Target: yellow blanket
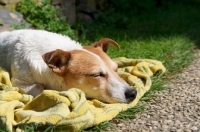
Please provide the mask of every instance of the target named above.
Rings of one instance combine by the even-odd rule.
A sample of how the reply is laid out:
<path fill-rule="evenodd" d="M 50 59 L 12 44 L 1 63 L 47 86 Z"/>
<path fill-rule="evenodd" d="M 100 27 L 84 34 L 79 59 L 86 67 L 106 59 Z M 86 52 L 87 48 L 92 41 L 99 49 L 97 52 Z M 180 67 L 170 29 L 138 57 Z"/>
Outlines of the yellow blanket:
<path fill-rule="evenodd" d="M 0 130 L 9 131 L 16 129 L 16 131 L 21 131 L 27 129 L 27 126 L 31 125 L 39 129 L 44 129 L 48 128 L 55 127 L 60 130 L 76 131 L 84 129 L 98 124 L 102 122 L 110 120 L 116 116 L 119 112 L 127 110 L 129 108 L 134 107 L 142 96 L 150 89 L 151 85 L 151 81 L 150 77 L 158 73 L 164 73 L 166 69 L 165 68 L 160 61 L 144 59 L 129 59 L 121 57 L 114 59 L 118 64 L 119 67 L 118 70 L 119 75 L 128 82 L 131 86 L 137 90 L 138 94 L 135 100 L 129 104 L 108 104 L 101 102 L 97 100 L 86 100 L 85 95 L 81 90 L 74 88 L 67 91 L 60 92 L 51 90 L 46 90 L 40 95 L 34 98 L 30 95 L 25 94 L 21 89 L 12 86 L 10 82 L 9 76 L 7 72 L 0 67 Z"/>

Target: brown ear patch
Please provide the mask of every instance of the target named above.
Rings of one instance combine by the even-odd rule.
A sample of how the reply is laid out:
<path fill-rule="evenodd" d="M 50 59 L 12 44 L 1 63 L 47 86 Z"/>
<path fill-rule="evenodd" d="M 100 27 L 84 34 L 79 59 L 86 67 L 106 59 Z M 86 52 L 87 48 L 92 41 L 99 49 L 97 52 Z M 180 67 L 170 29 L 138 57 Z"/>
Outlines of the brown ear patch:
<path fill-rule="evenodd" d="M 111 44 L 118 49 L 120 49 L 119 45 L 113 40 L 108 38 L 104 38 L 100 40 L 92 46 L 97 47 L 101 47 L 104 52 L 107 52 L 109 45 Z"/>
<path fill-rule="evenodd" d="M 42 55 L 42 57 L 44 61 L 52 71 L 60 75 L 62 75 L 65 71 L 66 66 L 70 58 L 70 56 L 71 56 L 69 52 L 58 49 L 57 50 L 49 52 L 46 53 Z"/>

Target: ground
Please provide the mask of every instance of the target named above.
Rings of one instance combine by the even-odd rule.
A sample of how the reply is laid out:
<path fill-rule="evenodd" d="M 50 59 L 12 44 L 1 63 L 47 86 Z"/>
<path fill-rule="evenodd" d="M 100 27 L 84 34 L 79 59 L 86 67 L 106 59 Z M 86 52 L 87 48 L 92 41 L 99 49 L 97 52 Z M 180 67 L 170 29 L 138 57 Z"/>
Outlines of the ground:
<path fill-rule="evenodd" d="M 200 67 L 199 69 L 200 61 L 200 50 L 196 50 L 196 56 L 197 58 L 193 61 L 189 67 L 185 69 L 182 73 L 178 74 L 172 81 L 167 84 L 172 88 L 170 89 L 155 93 L 157 97 L 154 98 L 148 102 L 144 102 L 148 104 L 144 113 L 137 115 L 137 118 L 132 120 L 131 119 L 123 120 L 118 120 L 115 125 L 117 129 L 113 131 L 121 131 L 128 132 L 126 131 L 148 132 L 146 131 L 155 132 L 165 131 L 176 132 L 181 131 L 191 132 L 191 131 L 195 132 L 200 131 L 200 74 Z M 14 28 L 9 24 L 4 23 L 0 25 L 0 31 L 7 30 L 13 30 Z M 108 131 L 110 131 L 109 129 L 108 127 Z"/>
<path fill-rule="evenodd" d="M 144 102 L 148 105 L 147 106 L 144 113 L 136 116 L 138 118 L 131 120 L 121 120 L 116 124 L 116 128 L 117 132 L 123 131 L 124 132 L 162 132 L 162 131 L 167 132 L 199 132 L 200 130 L 200 73 L 200 50 L 196 50 L 196 59 L 192 62 L 190 66 L 186 68 L 183 72 L 175 76 L 173 80 L 166 84 L 171 87 L 170 89 L 154 93 L 157 96 L 148 102 Z"/>

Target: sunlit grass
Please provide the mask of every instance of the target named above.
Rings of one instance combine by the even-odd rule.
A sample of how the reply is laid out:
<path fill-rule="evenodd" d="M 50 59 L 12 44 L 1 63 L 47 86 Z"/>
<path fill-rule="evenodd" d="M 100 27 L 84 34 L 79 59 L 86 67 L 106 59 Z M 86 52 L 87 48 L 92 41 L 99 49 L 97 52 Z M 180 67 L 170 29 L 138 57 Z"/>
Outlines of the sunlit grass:
<path fill-rule="evenodd" d="M 126 13 L 118 11 L 114 12 L 105 12 L 103 19 L 96 20 L 91 23 L 79 23 L 79 29 L 82 33 L 78 40 L 84 45 L 90 45 L 95 42 L 103 38 L 110 38 L 116 41 L 122 49 L 118 50 L 111 46 L 107 54 L 112 58 L 120 57 L 123 56 L 128 58 L 141 59 L 153 59 L 161 61 L 164 65 L 168 71 L 162 76 L 156 76 L 152 78 L 153 83 L 151 88 L 141 99 L 141 101 L 148 101 L 155 97 L 154 91 L 164 90 L 168 88 L 165 84 L 169 81 L 171 76 L 180 72 L 186 67 L 187 67 L 194 58 L 193 53 L 193 48 L 200 43 L 200 36 L 199 38 L 200 30 L 200 7 L 200 2 L 196 0 L 186 1 L 188 0 L 178 1 L 179 2 L 171 1 L 163 1 L 168 2 L 165 6 L 158 8 L 151 9 L 147 12 L 144 11 L 138 14 L 137 14 L 130 10 Z M 113 120 L 118 119 L 123 120 L 136 118 L 136 114 L 140 113 L 144 111 L 145 105 L 139 102 L 138 105 L 124 112 L 119 113 L 119 115 Z M 98 125 L 83 131 L 101 131 L 113 126 L 114 120 L 110 121 L 104 122 Z"/>
<path fill-rule="evenodd" d="M 148 101 L 155 97 L 154 91 L 159 91 L 167 89 L 166 83 L 170 80 L 171 76 L 180 72 L 189 65 L 194 58 L 193 53 L 194 55 L 193 48 L 198 44 L 199 40 L 198 34 L 200 34 L 200 27 L 198 26 L 200 22 L 200 18 L 198 14 L 200 11 L 199 9 L 191 6 L 184 6 L 181 4 L 173 4 L 175 5 L 170 5 L 169 10 L 165 9 L 161 9 L 147 13 L 144 13 L 138 16 L 129 19 L 129 23 L 123 28 L 116 28 L 116 25 L 112 26 L 93 23 L 91 27 L 87 28 L 87 32 L 91 32 L 85 36 L 86 39 L 82 40 L 80 39 L 81 42 L 88 45 L 102 38 L 106 37 L 110 38 L 114 40 L 120 45 L 121 49 L 118 50 L 111 46 L 108 53 L 111 58 L 114 58 L 123 56 L 128 58 L 141 59 L 153 59 L 161 61 L 164 65 L 166 67 L 167 71 L 164 76 L 156 76 L 152 78 L 153 83 L 151 88 L 141 99 L 141 101 Z M 140 103 L 133 108 L 131 108 L 126 111 L 120 113 L 115 119 L 120 119 L 124 120 L 128 119 L 132 119 L 136 117 L 136 115 L 144 111 L 145 105 Z M 104 124 L 94 126 L 101 130 L 101 126 L 105 130 L 105 127 L 110 125 L 114 123 L 113 120 Z M 87 131 L 93 131 L 93 128 Z"/>
<path fill-rule="evenodd" d="M 152 81 L 153 81 L 151 88 L 141 99 L 141 101 L 148 101 L 155 97 L 154 92 L 155 91 L 159 91 L 164 90 L 170 88 L 165 85 L 168 80 L 169 82 L 170 76 L 171 76 L 182 71 L 194 58 L 193 54 L 193 50 L 194 42 L 190 40 L 186 37 L 185 36 L 181 36 L 175 35 L 177 36 L 163 37 L 152 37 L 147 39 L 135 40 L 116 40 L 119 44 L 121 48 L 119 51 L 113 47 L 109 50 L 108 54 L 113 58 L 117 57 L 124 56 L 128 58 L 141 59 L 153 59 L 161 61 L 164 65 L 166 67 L 167 71 L 163 76 L 158 76 L 152 77 Z M 119 115 L 115 118 L 120 119 L 133 119 L 137 116 L 135 115 L 141 113 L 144 111 L 145 105 L 143 104 L 138 103 L 135 107 L 131 108 L 126 111 L 119 113 Z M 102 126 L 102 130 L 106 128 L 107 125 L 107 127 L 112 126 L 112 121 L 99 125 L 94 127 L 100 129 Z M 90 129 L 89 128 L 89 132 L 95 128 Z"/>
<path fill-rule="evenodd" d="M 118 51 L 112 47 L 108 53 L 112 58 L 118 57 L 120 56 L 124 56 L 128 58 L 143 59 L 155 59 L 161 61 L 165 66 L 170 73 L 174 73 L 178 72 L 185 67 L 187 62 L 191 60 L 192 60 L 192 52 L 191 52 L 194 45 L 194 42 L 183 36 L 172 36 L 168 37 L 159 37 L 151 38 L 144 40 L 138 40 L 122 41 L 124 40 L 118 41 L 118 42 L 121 48 L 122 49 Z"/>

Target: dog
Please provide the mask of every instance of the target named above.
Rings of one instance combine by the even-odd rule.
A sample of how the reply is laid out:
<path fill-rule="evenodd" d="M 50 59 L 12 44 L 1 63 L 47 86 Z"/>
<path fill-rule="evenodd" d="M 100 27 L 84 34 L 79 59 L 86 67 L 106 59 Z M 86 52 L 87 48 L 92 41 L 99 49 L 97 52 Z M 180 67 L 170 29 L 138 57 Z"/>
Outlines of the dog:
<path fill-rule="evenodd" d="M 17 30 L 9 32 L 7 31 L 0 33 L 0 66 L 6 69 L 10 73 L 13 86 L 22 88 L 26 93 L 35 96 L 39 95 L 42 91 L 47 89 L 52 90 L 62 91 L 67 90 L 71 88 L 78 88 L 82 90 L 85 94 L 87 98 L 92 99 L 97 99 L 104 102 L 109 103 L 129 103 L 135 99 L 137 94 L 137 91 L 129 86 L 125 81 L 118 76 L 117 71 L 117 65 L 106 53 L 110 44 L 114 45 L 115 47 L 119 49 L 119 45 L 113 40 L 108 38 L 104 38 L 90 46 L 81 46 L 81 44 L 71 39 L 67 36 L 63 36 L 59 34 L 41 30 L 24 29 L 22 30 Z"/>

